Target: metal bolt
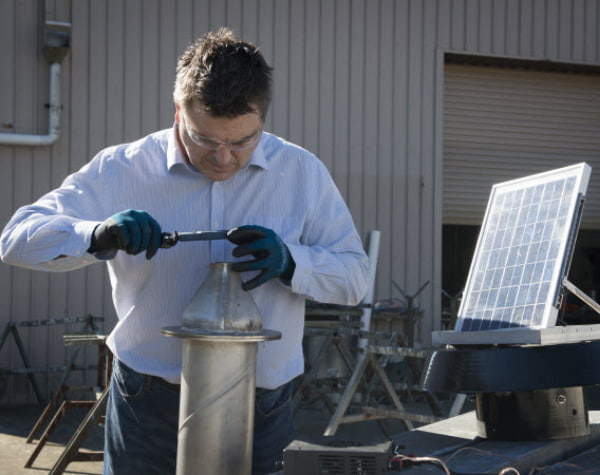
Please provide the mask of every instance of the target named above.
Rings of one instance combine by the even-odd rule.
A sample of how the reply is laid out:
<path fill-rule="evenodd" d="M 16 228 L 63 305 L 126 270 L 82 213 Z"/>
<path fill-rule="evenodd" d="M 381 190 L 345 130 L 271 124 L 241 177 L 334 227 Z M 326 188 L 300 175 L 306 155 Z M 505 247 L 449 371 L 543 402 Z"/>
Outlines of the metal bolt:
<path fill-rule="evenodd" d="M 567 401 L 567 396 L 564 394 L 560 394 L 556 396 L 556 402 L 561 405 L 566 403 Z"/>

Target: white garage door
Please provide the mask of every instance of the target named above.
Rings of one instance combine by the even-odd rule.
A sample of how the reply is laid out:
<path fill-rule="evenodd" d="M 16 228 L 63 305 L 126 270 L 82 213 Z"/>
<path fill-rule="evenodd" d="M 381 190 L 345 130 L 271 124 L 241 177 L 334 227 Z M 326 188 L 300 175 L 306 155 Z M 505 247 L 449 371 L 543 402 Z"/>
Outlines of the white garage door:
<path fill-rule="evenodd" d="M 491 186 L 495 183 L 584 161 L 592 165 L 592 177 L 588 189 L 581 228 L 600 229 L 600 76 L 594 75 L 454 64 L 447 64 L 445 68 L 444 93 L 444 109 L 443 218 L 444 224 L 481 224 Z"/>

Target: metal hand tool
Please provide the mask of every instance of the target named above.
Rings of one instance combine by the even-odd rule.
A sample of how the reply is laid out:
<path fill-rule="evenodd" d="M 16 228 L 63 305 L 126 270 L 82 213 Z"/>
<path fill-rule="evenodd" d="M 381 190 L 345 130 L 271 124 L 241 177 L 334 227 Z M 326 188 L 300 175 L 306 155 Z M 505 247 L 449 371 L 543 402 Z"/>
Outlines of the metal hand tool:
<path fill-rule="evenodd" d="M 228 230 L 219 230 L 215 231 L 205 231 L 183 232 L 179 232 L 175 231 L 171 233 L 167 232 L 162 233 L 161 238 L 160 248 L 171 248 L 181 241 L 205 241 L 226 239 L 227 237 Z"/>

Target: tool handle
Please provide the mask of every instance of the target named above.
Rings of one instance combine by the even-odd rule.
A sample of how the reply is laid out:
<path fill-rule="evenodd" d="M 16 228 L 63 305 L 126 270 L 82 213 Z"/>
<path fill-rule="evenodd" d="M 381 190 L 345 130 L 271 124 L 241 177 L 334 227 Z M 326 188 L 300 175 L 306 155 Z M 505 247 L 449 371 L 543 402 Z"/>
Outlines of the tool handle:
<path fill-rule="evenodd" d="M 205 241 L 227 239 L 228 230 L 219 230 L 217 231 L 206 231 L 184 232 L 178 233 L 176 230 L 171 233 L 166 232 L 161 234 L 161 241 L 160 248 L 169 248 L 181 241 Z"/>

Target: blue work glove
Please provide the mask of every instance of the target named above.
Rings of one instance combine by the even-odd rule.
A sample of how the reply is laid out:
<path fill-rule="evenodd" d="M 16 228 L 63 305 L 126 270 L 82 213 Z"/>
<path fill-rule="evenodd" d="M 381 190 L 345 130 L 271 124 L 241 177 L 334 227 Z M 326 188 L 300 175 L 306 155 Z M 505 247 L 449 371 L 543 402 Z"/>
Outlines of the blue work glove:
<path fill-rule="evenodd" d="M 233 257 L 242 257 L 251 254 L 255 259 L 232 264 L 232 269 L 237 272 L 257 270 L 261 271 L 257 276 L 246 282 L 242 282 L 242 288 L 246 291 L 256 288 L 271 279 L 277 277 L 289 282 L 293 275 L 295 268 L 295 263 L 287 247 L 275 232 L 269 229 L 254 225 L 247 225 L 229 230 L 227 236 L 228 240 L 239 246 L 232 251 Z"/>
<path fill-rule="evenodd" d="M 146 259 L 151 259 L 156 253 L 159 247 L 161 239 L 161 227 L 154 218 L 144 211 L 134 210 L 129 209 L 120 212 L 110 217 L 96 227 L 93 232 L 91 244 L 88 250 L 91 253 L 108 250 L 123 250 L 130 254 L 137 254 L 146 250 Z"/>

